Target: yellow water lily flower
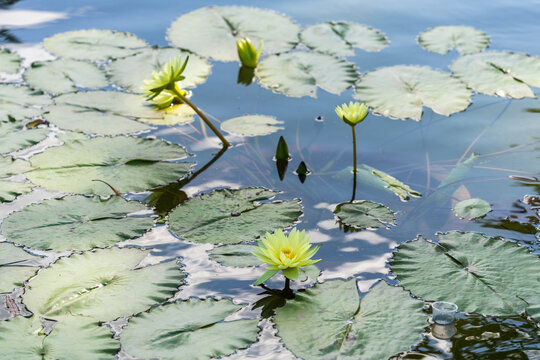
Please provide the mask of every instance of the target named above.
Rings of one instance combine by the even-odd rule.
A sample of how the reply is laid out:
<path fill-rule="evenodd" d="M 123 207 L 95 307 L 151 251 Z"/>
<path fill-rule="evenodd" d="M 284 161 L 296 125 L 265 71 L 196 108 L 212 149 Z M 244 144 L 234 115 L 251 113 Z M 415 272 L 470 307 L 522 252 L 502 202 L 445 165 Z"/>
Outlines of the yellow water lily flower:
<path fill-rule="evenodd" d="M 187 95 L 187 91 L 180 88 L 180 81 L 186 79 L 182 74 L 186 67 L 189 59 L 189 56 L 182 64 L 181 57 L 171 58 L 171 60 L 165 64 L 160 72 L 152 72 L 152 79 L 145 80 L 142 89 L 147 100 L 152 100 L 157 107 L 164 108 L 170 106 L 175 100 L 182 101 L 175 96 L 175 91 L 183 95 Z"/>
<path fill-rule="evenodd" d="M 254 68 L 257 66 L 258 60 L 262 52 L 263 41 L 261 40 L 259 44 L 259 48 L 256 49 L 249 38 L 246 37 L 237 41 L 237 49 L 239 58 L 243 66 Z"/>
<path fill-rule="evenodd" d="M 351 126 L 354 126 L 364 120 L 368 113 L 368 107 L 364 103 L 360 104 L 360 103 L 351 101 L 348 105 L 344 103 L 340 106 L 336 106 L 335 110 L 337 115 L 346 123 Z"/>
<path fill-rule="evenodd" d="M 269 279 L 281 270 L 287 278 L 294 281 L 298 278 L 299 273 L 298 268 L 315 264 L 322 259 L 311 260 L 320 247 L 320 245 L 311 248 L 309 236 L 305 234 L 305 230 L 300 232 L 294 227 L 287 237 L 282 230 L 276 230 L 273 234 L 267 233 L 265 237 L 260 240 L 253 253 L 256 256 L 263 262 L 270 265 L 266 269 L 266 271 L 253 285 L 260 285 Z"/>

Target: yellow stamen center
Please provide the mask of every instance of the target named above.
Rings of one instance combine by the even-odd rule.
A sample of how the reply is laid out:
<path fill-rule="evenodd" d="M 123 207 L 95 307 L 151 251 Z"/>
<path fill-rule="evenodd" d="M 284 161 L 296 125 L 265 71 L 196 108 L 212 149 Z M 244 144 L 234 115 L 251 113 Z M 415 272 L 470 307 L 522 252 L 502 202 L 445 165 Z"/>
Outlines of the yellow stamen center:
<path fill-rule="evenodd" d="M 281 253 L 282 253 L 289 259 L 295 258 L 294 257 L 295 255 L 293 250 L 289 248 L 283 248 L 282 250 L 281 248 Z"/>

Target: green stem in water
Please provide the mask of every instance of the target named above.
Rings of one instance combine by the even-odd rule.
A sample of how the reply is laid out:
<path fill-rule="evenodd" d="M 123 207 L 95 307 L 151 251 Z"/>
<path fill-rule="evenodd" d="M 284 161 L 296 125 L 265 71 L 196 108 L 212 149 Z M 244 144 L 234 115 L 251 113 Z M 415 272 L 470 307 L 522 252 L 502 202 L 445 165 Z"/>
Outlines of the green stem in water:
<path fill-rule="evenodd" d="M 351 126 L 352 130 L 353 146 L 353 192 L 351 200 L 351 202 L 355 200 L 355 196 L 357 179 L 357 161 L 356 142 L 355 127 Z"/>

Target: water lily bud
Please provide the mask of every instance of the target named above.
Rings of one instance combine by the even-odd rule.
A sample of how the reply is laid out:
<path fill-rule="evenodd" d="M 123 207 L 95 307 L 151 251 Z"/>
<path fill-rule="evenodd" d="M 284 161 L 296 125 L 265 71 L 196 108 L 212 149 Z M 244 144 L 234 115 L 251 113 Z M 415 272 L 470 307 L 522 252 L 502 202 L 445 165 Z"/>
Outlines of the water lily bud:
<path fill-rule="evenodd" d="M 368 113 L 368 107 L 364 103 L 360 104 L 360 103 L 351 101 L 348 105 L 344 103 L 340 106 L 336 106 L 335 110 L 337 115 L 346 123 L 351 126 L 354 126 L 364 120 Z"/>
<path fill-rule="evenodd" d="M 237 41 L 237 49 L 239 58 L 243 66 L 254 68 L 257 66 L 258 60 L 262 52 L 263 41 L 261 40 L 259 44 L 259 48 L 255 49 L 250 39 L 246 37 Z"/>

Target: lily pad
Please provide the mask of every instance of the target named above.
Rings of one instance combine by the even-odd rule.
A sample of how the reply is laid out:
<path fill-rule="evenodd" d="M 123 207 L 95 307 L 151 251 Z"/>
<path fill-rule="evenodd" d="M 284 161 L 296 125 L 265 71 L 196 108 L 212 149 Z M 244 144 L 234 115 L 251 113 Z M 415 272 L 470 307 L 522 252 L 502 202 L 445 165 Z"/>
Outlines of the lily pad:
<path fill-rule="evenodd" d="M 60 33 L 44 39 L 43 43 L 46 50 L 60 57 L 82 60 L 97 61 L 101 61 L 128 56 L 141 51 L 141 48 L 148 45 L 145 41 L 138 38 L 132 34 L 107 30 L 90 29 L 92 30 L 79 30 Z"/>
<path fill-rule="evenodd" d="M 471 92 L 462 82 L 454 78 L 449 74 L 426 67 L 397 65 L 399 66 L 386 67 L 364 74 L 356 85 L 354 98 L 365 103 L 376 113 L 392 118 L 411 119 L 419 121 L 422 115 L 422 106 L 430 107 L 435 113 L 447 116 L 453 113 L 465 110 L 470 105 Z"/>
<path fill-rule="evenodd" d="M 144 205 L 135 201 L 128 201 L 120 197 L 113 197 L 105 200 L 99 197 L 67 196 L 60 199 L 51 199 L 38 204 L 31 205 L 18 212 L 13 213 L 2 222 L 2 232 L 9 241 L 35 249 L 46 250 L 85 250 L 97 247 L 105 247 L 113 245 L 117 242 L 134 238 L 141 236 L 153 226 L 153 221 L 152 217 L 134 216 L 128 216 L 128 214 L 146 210 Z"/>
<path fill-rule="evenodd" d="M 244 241 L 250 241 L 269 232 L 291 226 L 302 213 L 301 206 L 297 200 L 259 204 L 259 202 L 273 198 L 277 193 L 263 188 L 248 188 L 236 190 L 223 189 L 207 194 L 203 194 L 188 200 L 172 211 L 169 216 L 169 223 L 171 231 L 185 240 L 197 243 L 227 244 L 240 243 Z"/>
<path fill-rule="evenodd" d="M 49 132 L 49 130 L 45 128 L 37 128 L 27 129 L 21 121 L 12 121 L 10 122 L 0 122 L 0 154 L 5 154 L 27 148 L 38 143 L 46 138 Z"/>
<path fill-rule="evenodd" d="M 261 265 L 261 261 L 253 254 L 254 249 L 254 245 L 238 244 L 232 244 L 230 245 L 224 245 L 213 248 L 210 252 L 210 258 L 215 261 L 225 266 L 240 267 L 252 267 Z"/>
<path fill-rule="evenodd" d="M 0 122 L 6 122 L 10 121 L 10 117 L 18 120 L 29 119 L 41 115 L 42 111 L 39 107 L 40 107 L 50 104 L 52 101 L 49 96 L 45 95 L 41 92 L 37 91 L 33 91 L 24 86 L 0 85 Z"/>
<path fill-rule="evenodd" d="M 421 197 L 420 193 L 412 189 L 407 185 L 388 174 L 383 172 L 379 170 L 373 169 L 372 174 L 376 176 L 382 180 L 386 184 L 384 187 L 388 189 L 398 196 L 399 196 L 402 201 L 408 201 L 410 198 L 410 196 L 417 197 Z"/>
<path fill-rule="evenodd" d="M 189 56 L 189 61 L 182 75 L 186 77 L 181 83 L 182 88 L 192 88 L 205 82 L 211 71 L 211 65 L 207 60 L 187 51 L 174 48 L 159 48 L 149 47 L 132 56 L 115 60 L 107 65 L 111 79 L 114 83 L 133 92 L 141 93 L 141 87 L 146 79 L 150 79 L 154 71 L 158 72 L 162 70 L 163 66 L 171 59 L 179 56 L 183 59 Z"/>
<path fill-rule="evenodd" d="M 0 202 L 9 202 L 14 200 L 18 196 L 29 192 L 33 189 L 34 185 L 27 183 L 10 181 L 6 180 L 0 180 Z"/>
<path fill-rule="evenodd" d="M 35 257 L 26 252 L 22 248 L 6 243 L 0 243 L 0 293 L 10 292 L 15 288 L 23 285 L 23 282 L 35 274 L 38 268 L 31 266 L 27 266 L 20 264 L 28 260 L 34 259 Z"/>
<path fill-rule="evenodd" d="M 417 40 L 420 46 L 429 51 L 435 52 L 443 55 L 454 49 L 458 51 L 460 55 L 474 54 L 488 47 L 490 40 L 489 36 L 485 33 L 470 26 L 438 26 L 420 33 Z"/>
<path fill-rule="evenodd" d="M 284 127 L 278 126 L 284 123 L 271 116 L 259 115 L 246 115 L 228 119 L 221 124 L 221 129 L 229 133 L 240 136 L 259 136 L 268 135 L 284 129 Z"/>
<path fill-rule="evenodd" d="M 301 97 L 305 96 L 316 97 L 318 87 L 326 91 L 337 95 L 349 88 L 355 83 L 358 78 L 357 70 L 353 64 L 345 60 L 334 57 L 330 55 L 312 52 L 296 51 L 297 52 L 284 53 L 270 56 L 261 61 L 254 72 L 262 85 L 278 93 L 282 93 L 288 96 L 295 97 Z"/>
<path fill-rule="evenodd" d="M 470 198 L 456 203 L 453 209 L 456 214 L 462 218 L 466 218 L 467 216 L 470 220 L 484 216 L 493 209 L 487 201 L 479 198 Z"/>
<path fill-rule="evenodd" d="M 327 22 L 308 26 L 302 31 L 300 35 L 301 42 L 311 49 L 319 52 L 326 53 L 337 56 L 355 56 L 354 48 L 358 48 L 366 51 L 377 52 L 385 48 L 389 42 L 386 36 L 378 30 L 369 26 L 348 22 Z"/>
<path fill-rule="evenodd" d="M 171 297 L 178 289 L 185 277 L 175 260 L 141 268 L 136 266 L 150 253 L 134 248 L 112 248 L 84 252 L 61 258 L 29 281 L 22 300 L 34 314 L 49 319 L 62 319 L 73 316 L 82 317 L 98 321 L 111 321 L 122 316 L 128 316 L 146 309 Z"/>
<path fill-rule="evenodd" d="M 103 70 L 90 62 L 80 61 L 69 59 L 60 59 L 58 60 L 39 62 L 35 62 L 24 72 L 24 78 L 27 84 L 32 88 L 54 94 L 58 94 L 75 91 L 78 88 L 86 88 L 93 89 L 107 86 L 109 82 Z"/>
<path fill-rule="evenodd" d="M 337 205 L 334 211 L 340 222 L 345 225 L 356 229 L 375 228 L 383 226 L 389 229 L 389 225 L 395 225 L 395 220 L 394 213 L 384 205 L 364 200 L 344 203 Z"/>
<path fill-rule="evenodd" d="M 438 235 L 440 243 L 436 244 L 422 238 L 401 244 L 390 263 L 392 271 L 405 289 L 409 290 L 417 296 L 429 301 L 442 300 L 453 302 L 458 305 L 460 311 L 494 315 L 502 315 L 521 314 L 529 308 L 538 308 L 540 299 L 540 264 L 538 257 L 528 252 L 526 248 L 499 238 L 489 238 L 477 233 L 467 233 L 451 232 Z M 540 319 L 540 312 L 533 315 L 538 322 Z"/>
<path fill-rule="evenodd" d="M 382 281 L 375 286 L 360 300 L 355 278 L 346 281 L 340 280 L 329 281 L 298 292 L 294 300 L 289 300 L 285 306 L 276 309 L 275 322 L 278 332 L 286 347 L 299 357 L 306 359 L 351 359 L 374 360 L 386 359 L 398 353 L 409 350 L 411 346 L 419 342 L 422 338 L 421 333 L 427 325 L 427 317 L 422 311 L 423 303 L 412 298 L 409 294 L 398 287 L 391 286 Z"/>
<path fill-rule="evenodd" d="M 130 319 L 127 327 L 122 331 L 121 338 L 122 348 L 129 354 L 141 359 L 158 358 L 163 360 L 184 359 L 202 360 L 230 355 L 237 350 L 248 346 L 256 340 L 259 330 L 257 326 L 258 320 L 237 320 L 229 321 L 223 320 L 239 310 L 241 306 L 233 304 L 231 300 L 197 299 L 190 299 L 186 301 L 180 301 L 153 308 Z"/>
<path fill-rule="evenodd" d="M 285 16 L 271 10 L 239 6 L 212 6 L 198 9 L 181 16 L 173 22 L 168 30 L 168 40 L 174 46 L 187 49 L 205 57 L 220 61 L 234 61 L 238 60 L 236 41 L 248 36 L 257 47 L 261 39 L 264 43 L 263 54 L 271 54 L 286 51 L 293 48 L 299 42 L 298 35 L 300 27 Z"/>
<path fill-rule="evenodd" d="M 26 173 L 27 178 L 35 184 L 53 190 L 83 194 L 91 194 L 110 195 L 113 191 L 105 184 L 96 180 L 105 181 L 121 193 L 146 191 L 151 188 L 167 184 L 185 176 L 190 170 L 193 163 L 172 161 L 187 158 L 188 154 L 183 147 L 160 140 L 119 136 L 110 138 L 97 138 L 71 142 L 59 147 L 46 149 L 43 153 L 37 154 L 29 160 L 35 169 Z"/>
<path fill-rule="evenodd" d="M 30 164 L 26 161 L 9 157 L 0 157 L 0 202 L 12 201 L 19 195 L 26 193 L 32 190 L 33 186 L 32 184 L 18 182 L 2 179 L 8 177 L 30 170 L 31 168 Z"/>
<path fill-rule="evenodd" d="M 20 70 L 21 64 L 21 58 L 17 54 L 13 53 L 7 49 L 0 49 L 0 71 L 6 73 L 12 74 L 16 73 Z"/>
<path fill-rule="evenodd" d="M 540 87 L 540 58 L 517 53 L 501 52 L 483 52 L 481 53 L 464 56 L 457 59 L 449 66 L 454 75 L 463 81 L 471 88 L 480 93 L 514 98 L 535 97 L 534 93 L 529 86 Z"/>
<path fill-rule="evenodd" d="M 32 169 L 30 162 L 19 159 L 15 159 L 11 157 L 0 157 L 0 178 L 4 178 L 18 174 L 23 173 Z"/>
<path fill-rule="evenodd" d="M 107 359 L 116 359 L 115 355 L 120 349 L 120 344 L 118 340 L 114 340 L 110 331 L 107 326 L 100 326 L 97 322 L 79 318 L 65 318 L 61 323 L 56 323 L 51 333 L 47 337 L 43 333 L 43 328 L 40 321 L 36 316 L 29 318 L 19 316 L 6 321 L 0 322 L 0 348 L 2 348 L 2 355 L 11 360 L 65 360 L 78 359 L 82 360 Z"/>

